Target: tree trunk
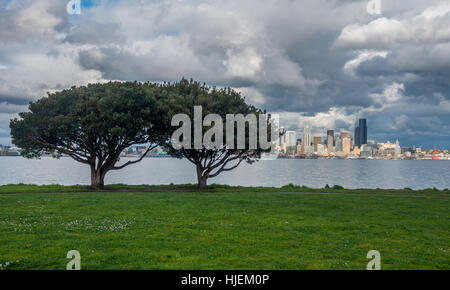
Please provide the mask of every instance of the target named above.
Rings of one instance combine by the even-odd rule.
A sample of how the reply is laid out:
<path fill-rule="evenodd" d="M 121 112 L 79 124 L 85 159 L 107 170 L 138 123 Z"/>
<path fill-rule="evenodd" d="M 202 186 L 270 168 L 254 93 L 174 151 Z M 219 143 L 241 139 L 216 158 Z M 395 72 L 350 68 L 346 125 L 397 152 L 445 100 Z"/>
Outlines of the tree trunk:
<path fill-rule="evenodd" d="M 104 178 L 105 174 L 102 173 L 101 170 L 96 170 L 95 168 L 91 168 L 91 188 L 95 190 L 100 190 L 104 189 Z"/>
<path fill-rule="evenodd" d="M 203 190 L 207 189 L 207 177 L 201 176 L 199 176 L 198 179 L 198 189 Z"/>
<path fill-rule="evenodd" d="M 207 182 L 208 176 L 203 175 L 201 170 L 200 167 L 197 166 L 197 170 L 198 184 L 198 188 L 199 190 L 203 190 L 207 189 Z"/>

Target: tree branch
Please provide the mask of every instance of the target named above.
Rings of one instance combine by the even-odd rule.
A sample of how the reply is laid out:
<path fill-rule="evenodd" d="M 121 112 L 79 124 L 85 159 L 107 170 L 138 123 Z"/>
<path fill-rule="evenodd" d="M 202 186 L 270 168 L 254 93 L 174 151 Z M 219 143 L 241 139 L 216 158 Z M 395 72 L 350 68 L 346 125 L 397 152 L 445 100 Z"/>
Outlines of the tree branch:
<path fill-rule="evenodd" d="M 129 161 L 124 164 L 120 166 L 115 166 L 110 169 L 112 170 L 119 170 L 124 168 L 130 165 L 135 164 L 143 160 L 143 159 L 149 152 L 157 147 L 157 145 L 153 145 L 155 146 L 149 146 L 149 147 L 143 155 L 137 160 L 133 161 Z"/>

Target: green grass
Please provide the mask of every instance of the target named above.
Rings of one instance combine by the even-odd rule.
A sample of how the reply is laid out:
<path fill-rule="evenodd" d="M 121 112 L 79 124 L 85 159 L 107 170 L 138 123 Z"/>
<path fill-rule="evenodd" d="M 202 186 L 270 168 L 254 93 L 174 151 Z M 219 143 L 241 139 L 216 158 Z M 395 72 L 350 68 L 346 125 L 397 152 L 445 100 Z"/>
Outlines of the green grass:
<path fill-rule="evenodd" d="M 110 186 L 106 192 L 91 192 L 84 186 L 71 187 L 53 186 L 9 185 L 0 188 L 0 263 L 13 262 L 6 269 L 66 269 L 68 250 L 78 250 L 81 254 L 82 269 L 365 269 L 368 262 L 366 255 L 369 250 L 380 250 L 382 269 L 450 269 L 450 196 L 448 191 L 430 190 L 419 191 L 405 190 L 378 190 L 312 189 L 290 185 L 282 188 L 248 188 L 213 185 L 208 192 L 196 192 L 195 186 Z"/>
<path fill-rule="evenodd" d="M 361 194 L 393 195 L 435 196 L 450 197 L 450 190 L 446 189 L 440 190 L 436 188 L 432 188 L 420 190 L 413 190 L 408 188 L 402 189 L 346 189 L 339 185 L 335 185 L 329 188 L 312 188 L 290 184 L 284 186 L 280 188 L 274 187 L 253 187 L 231 186 L 225 185 L 211 184 L 206 192 L 282 192 L 321 193 Z M 13 184 L 0 186 L 0 194 L 23 193 L 48 193 L 93 192 L 88 186 L 78 185 L 73 186 L 51 185 Z M 108 186 L 101 192 L 132 192 L 140 191 L 144 192 L 151 191 L 174 191 L 193 192 L 197 191 L 197 185 L 193 184 L 177 185 L 136 185 L 114 184 Z"/>

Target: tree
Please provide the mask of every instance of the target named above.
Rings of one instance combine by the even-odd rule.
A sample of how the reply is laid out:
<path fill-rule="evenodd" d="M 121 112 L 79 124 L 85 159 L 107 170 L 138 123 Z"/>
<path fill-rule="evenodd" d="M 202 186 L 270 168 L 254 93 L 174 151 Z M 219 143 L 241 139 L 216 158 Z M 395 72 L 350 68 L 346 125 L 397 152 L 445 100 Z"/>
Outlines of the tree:
<path fill-rule="evenodd" d="M 51 154 L 55 157 L 66 155 L 79 162 L 89 165 L 91 170 L 91 188 L 96 189 L 103 189 L 105 175 L 112 170 L 118 170 L 141 161 L 146 155 L 164 135 L 165 126 L 168 122 L 163 111 L 163 106 L 159 106 L 159 85 L 147 83 L 129 82 L 111 82 L 106 84 L 91 84 L 87 86 L 76 87 L 49 95 L 29 104 L 29 112 L 21 112 L 18 118 L 11 120 L 10 124 L 12 140 L 14 144 L 22 149 L 22 156 L 29 158 L 38 158 L 43 154 Z M 121 152 L 128 147 L 138 144 L 150 144 L 145 153 L 138 159 L 117 166 Z"/>
<path fill-rule="evenodd" d="M 221 89 L 212 88 L 193 81 L 183 79 L 179 82 L 170 84 L 164 84 L 162 88 L 165 96 L 164 101 L 169 109 L 168 115 L 174 122 L 174 117 L 182 115 L 182 122 L 175 121 L 164 142 L 159 144 L 172 156 L 178 158 L 185 158 L 195 165 L 199 189 L 207 189 L 207 179 L 216 177 L 221 173 L 235 169 L 244 161 L 251 164 L 257 159 L 264 150 L 258 141 L 256 148 L 250 146 L 249 134 L 244 135 L 245 148 L 239 148 L 237 144 L 243 132 L 239 132 L 237 126 L 232 129 L 233 147 L 229 146 L 230 142 L 226 139 L 229 134 L 225 130 L 229 130 L 225 121 L 228 115 L 240 115 L 242 120 L 247 116 L 253 114 L 258 117 L 265 116 L 261 110 L 245 103 L 245 99 L 237 92 L 229 88 Z M 203 142 L 201 147 L 195 146 L 196 130 L 195 125 L 189 120 L 195 120 L 195 106 L 201 107 L 201 115 L 215 114 L 215 118 L 209 120 L 201 118 L 201 138 L 209 140 L 210 146 L 205 146 Z M 245 126 L 245 132 L 250 132 L 249 123 L 243 122 Z M 185 144 L 180 148 L 173 145 L 174 141 Z M 176 127 L 183 122 L 181 129 Z M 177 137 L 173 139 L 174 133 Z M 259 134 L 256 139 L 259 140 Z"/>

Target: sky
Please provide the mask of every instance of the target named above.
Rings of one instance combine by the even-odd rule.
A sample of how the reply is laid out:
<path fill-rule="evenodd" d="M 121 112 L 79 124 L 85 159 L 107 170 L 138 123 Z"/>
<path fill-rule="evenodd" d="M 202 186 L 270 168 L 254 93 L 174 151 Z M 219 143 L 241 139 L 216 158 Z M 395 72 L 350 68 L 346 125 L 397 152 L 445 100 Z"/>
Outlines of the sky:
<path fill-rule="evenodd" d="M 281 124 L 288 129 L 295 130 L 300 138 L 304 126 L 312 126 L 312 135 L 325 136 L 328 129 L 353 131 L 358 118 L 367 118 L 369 138 L 380 142 L 400 140 L 402 146 L 450 148 L 450 0 L 380 0 L 381 14 L 368 13 L 367 6 L 369 0 L 167 0 L 81 0 L 81 14 L 70 15 L 66 10 L 67 0 L 0 0 L 0 144 L 11 144 L 8 121 L 27 109 L 27 104 L 55 91 L 94 82 L 139 80 L 160 82 L 179 80 L 183 77 L 195 79 L 213 86 L 229 86 L 241 92 L 248 102 L 268 111 L 280 114 Z"/>

